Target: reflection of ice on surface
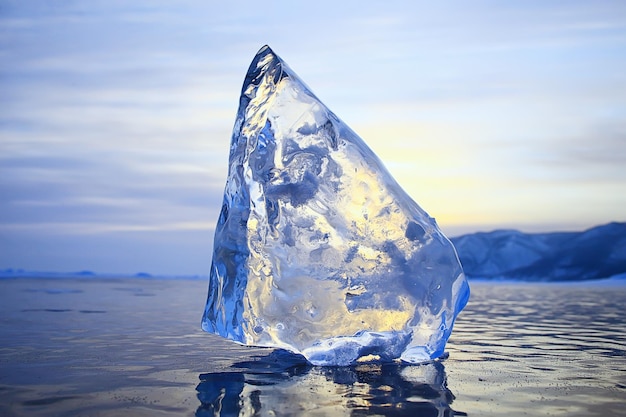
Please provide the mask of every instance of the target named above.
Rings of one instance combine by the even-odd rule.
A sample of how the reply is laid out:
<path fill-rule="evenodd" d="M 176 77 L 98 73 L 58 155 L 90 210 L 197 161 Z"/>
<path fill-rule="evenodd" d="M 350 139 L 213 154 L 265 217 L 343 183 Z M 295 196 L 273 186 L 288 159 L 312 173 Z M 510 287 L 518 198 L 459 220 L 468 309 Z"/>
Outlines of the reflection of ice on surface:
<path fill-rule="evenodd" d="M 200 374 L 200 383 L 196 388 L 201 405 L 196 412 L 196 416 L 300 416 L 304 415 L 333 416 L 375 415 L 440 416 L 464 415 L 449 408 L 454 396 L 447 387 L 445 369 L 441 361 L 417 366 L 402 366 L 395 364 L 364 364 L 347 367 L 312 367 L 302 358 L 298 361 L 295 356 L 277 351 L 260 360 L 235 364 L 232 368 L 244 368 L 238 371 Z"/>
<path fill-rule="evenodd" d="M 469 289 L 453 246 L 438 228 L 434 220 L 403 191 L 370 148 L 317 98 L 295 73 L 268 47 L 263 47 L 255 57 L 245 78 L 230 149 L 229 170 L 222 209 L 216 229 L 208 299 L 202 323 L 204 330 L 250 345 L 284 348 L 304 355 L 312 363 L 318 365 L 349 365 L 362 356 L 377 355 L 383 362 L 399 358 L 415 364 L 441 356 L 457 315 L 467 302 Z"/>

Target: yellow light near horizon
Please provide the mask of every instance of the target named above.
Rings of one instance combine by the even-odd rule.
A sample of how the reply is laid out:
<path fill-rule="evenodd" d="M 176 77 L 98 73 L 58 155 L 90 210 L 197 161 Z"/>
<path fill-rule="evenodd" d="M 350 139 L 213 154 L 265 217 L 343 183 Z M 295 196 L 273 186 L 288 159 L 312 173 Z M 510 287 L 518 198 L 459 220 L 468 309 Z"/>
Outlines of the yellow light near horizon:
<path fill-rule="evenodd" d="M 472 148 L 473 144 L 463 140 L 469 133 L 457 128 L 434 123 L 409 122 L 399 124 L 389 122 L 372 125 L 362 125 L 358 127 L 364 138 L 383 162 L 392 175 L 411 197 L 441 225 L 464 226 L 492 224 L 504 224 L 511 221 L 515 216 L 519 217 L 521 208 L 515 207 L 512 199 L 503 199 L 492 190 L 511 189 L 506 179 L 492 176 L 488 169 L 494 162 L 484 159 L 483 149 Z"/>

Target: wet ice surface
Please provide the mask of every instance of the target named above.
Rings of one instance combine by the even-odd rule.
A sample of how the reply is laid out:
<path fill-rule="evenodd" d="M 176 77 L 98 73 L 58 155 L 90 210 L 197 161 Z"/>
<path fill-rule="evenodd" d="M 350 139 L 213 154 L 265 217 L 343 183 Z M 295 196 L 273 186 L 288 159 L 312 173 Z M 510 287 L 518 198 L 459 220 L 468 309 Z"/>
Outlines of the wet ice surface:
<path fill-rule="evenodd" d="M 473 284 L 473 298 L 458 321 L 447 347 L 450 357 L 441 363 L 417 366 L 361 364 L 357 366 L 332 368 L 312 367 L 293 356 L 270 350 L 237 346 L 199 329 L 197 310 L 203 306 L 204 281 L 131 279 L 125 280 L 0 279 L 0 416 L 98 415 L 182 415 L 215 416 L 252 415 L 320 416 L 363 415 L 451 415 L 452 410 L 474 416 L 566 415 L 571 416 L 626 415 L 626 322 L 625 315 L 626 286 L 523 284 Z"/>

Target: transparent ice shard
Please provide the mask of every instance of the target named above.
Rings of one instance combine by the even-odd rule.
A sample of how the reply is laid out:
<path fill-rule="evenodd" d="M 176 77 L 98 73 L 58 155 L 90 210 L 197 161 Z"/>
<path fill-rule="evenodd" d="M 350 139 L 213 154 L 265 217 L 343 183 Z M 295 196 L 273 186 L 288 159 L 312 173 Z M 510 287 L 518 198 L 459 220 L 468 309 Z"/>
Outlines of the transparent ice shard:
<path fill-rule="evenodd" d="M 244 344 L 282 348 L 301 354 L 315 365 L 348 365 L 363 357 L 388 361 L 398 359 L 411 363 L 421 363 L 441 356 L 457 315 L 469 299 L 469 288 L 453 245 L 441 232 L 433 219 L 405 193 L 366 144 L 318 99 L 291 69 L 266 45 L 256 54 L 245 78 L 230 148 L 229 169 L 222 208 L 216 228 L 207 304 L 202 321 L 203 329 Z"/>

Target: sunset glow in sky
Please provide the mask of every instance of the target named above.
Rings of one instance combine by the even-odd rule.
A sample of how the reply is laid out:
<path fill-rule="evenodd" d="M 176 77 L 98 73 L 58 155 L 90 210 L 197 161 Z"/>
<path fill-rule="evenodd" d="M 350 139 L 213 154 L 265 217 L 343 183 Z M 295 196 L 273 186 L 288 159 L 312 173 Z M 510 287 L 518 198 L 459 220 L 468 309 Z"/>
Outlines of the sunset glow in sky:
<path fill-rule="evenodd" d="M 626 5 L 622 1 L 408 2 L 318 1 L 314 2 L 114 1 L 65 2 L 0 0 L 0 267 L 35 270 L 207 274 L 210 264 L 214 225 L 218 216 L 227 169 L 228 149 L 243 77 L 258 48 L 268 43 L 333 111 L 369 144 L 402 186 L 437 221 L 448 236 L 507 227 L 528 231 L 579 230 L 611 221 L 626 221 Z"/>

